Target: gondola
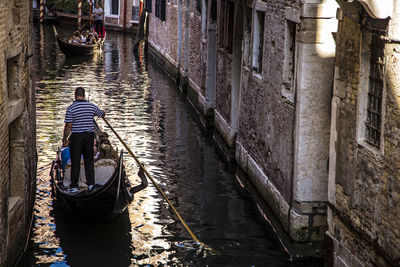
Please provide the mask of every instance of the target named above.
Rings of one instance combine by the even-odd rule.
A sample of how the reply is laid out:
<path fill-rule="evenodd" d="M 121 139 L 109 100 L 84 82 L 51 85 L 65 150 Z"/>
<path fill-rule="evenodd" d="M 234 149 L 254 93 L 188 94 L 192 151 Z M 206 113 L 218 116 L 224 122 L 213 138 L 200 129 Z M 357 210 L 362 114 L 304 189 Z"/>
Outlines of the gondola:
<path fill-rule="evenodd" d="M 87 56 L 92 55 L 96 52 L 101 50 L 103 46 L 104 42 L 106 38 L 106 34 L 101 38 L 99 38 L 97 42 L 93 44 L 90 44 L 84 45 L 72 43 L 62 40 L 59 36 L 55 27 L 56 26 L 53 26 L 54 32 L 57 39 L 58 45 L 61 51 L 67 56 Z"/>
<path fill-rule="evenodd" d="M 89 190 L 84 188 L 76 193 L 70 193 L 65 183 L 67 178 L 67 167 L 63 167 L 62 158 L 62 151 L 59 149 L 55 160 L 53 161 L 50 173 L 52 189 L 57 201 L 62 205 L 64 210 L 78 217 L 95 222 L 107 222 L 112 220 L 124 212 L 133 199 L 135 193 L 142 190 L 147 187 L 148 183 L 143 171 L 139 170 L 138 174 L 142 183 L 136 186 L 131 186 L 126 174 L 123 162 L 123 155 L 122 151 L 118 157 L 103 158 L 95 162 L 95 175 L 96 183 L 93 189 Z M 95 123 L 96 135 L 97 140 L 101 132 Z M 81 167 L 81 177 L 84 171 Z"/>

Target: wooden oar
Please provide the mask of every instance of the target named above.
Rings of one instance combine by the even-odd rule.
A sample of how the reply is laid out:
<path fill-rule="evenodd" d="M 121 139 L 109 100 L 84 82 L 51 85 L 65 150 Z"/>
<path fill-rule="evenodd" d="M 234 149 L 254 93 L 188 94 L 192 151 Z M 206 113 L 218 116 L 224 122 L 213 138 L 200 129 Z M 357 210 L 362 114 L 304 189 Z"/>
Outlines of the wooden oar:
<path fill-rule="evenodd" d="M 158 185 L 150 174 L 140 161 L 135 155 L 132 151 L 122 139 L 114 129 L 104 117 L 103 118 L 103 119 L 107 125 L 109 127 L 119 140 L 124 146 L 130 154 L 133 157 L 140 167 L 151 181 L 158 191 L 167 202 L 171 208 L 177 216 L 185 228 L 191 236 L 193 240 L 203 245 L 206 245 L 199 241 L 199 240 L 190 229 L 174 206 L 167 197 L 165 193 L 163 191 Z"/>

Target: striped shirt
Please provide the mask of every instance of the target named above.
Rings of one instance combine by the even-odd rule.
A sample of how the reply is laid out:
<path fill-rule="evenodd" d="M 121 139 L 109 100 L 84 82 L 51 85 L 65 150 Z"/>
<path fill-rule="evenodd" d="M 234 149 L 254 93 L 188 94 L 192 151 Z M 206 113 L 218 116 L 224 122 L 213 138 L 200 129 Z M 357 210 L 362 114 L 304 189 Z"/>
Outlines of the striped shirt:
<path fill-rule="evenodd" d="M 85 100 L 76 100 L 67 108 L 65 118 L 65 123 L 72 123 L 72 133 L 90 132 L 94 132 L 94 116 L 103 117 L 103 112 L 94 104 Z"/>

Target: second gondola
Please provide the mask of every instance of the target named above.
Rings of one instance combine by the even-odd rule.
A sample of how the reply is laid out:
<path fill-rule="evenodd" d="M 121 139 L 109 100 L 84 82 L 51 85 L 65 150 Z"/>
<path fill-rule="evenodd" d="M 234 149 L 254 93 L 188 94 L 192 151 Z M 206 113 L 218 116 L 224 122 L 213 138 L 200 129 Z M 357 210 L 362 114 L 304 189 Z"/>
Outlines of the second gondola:
<path fill-rule="evenodd" d="M 101 51 L 103 47 L 104 42 L 106 38 L 106 34 L 101 38 L 98 39 L 95 43 L 91 44 L 78 44 L 62 40 L 58 34 L 58 33 L 55 26 L 53 26 L 54 32 L 57 39 L 58 45 L 60 49 L 65 55 L 69 57 L 84 56 L 88 56 L 92 55 L 98 51 Z"/>

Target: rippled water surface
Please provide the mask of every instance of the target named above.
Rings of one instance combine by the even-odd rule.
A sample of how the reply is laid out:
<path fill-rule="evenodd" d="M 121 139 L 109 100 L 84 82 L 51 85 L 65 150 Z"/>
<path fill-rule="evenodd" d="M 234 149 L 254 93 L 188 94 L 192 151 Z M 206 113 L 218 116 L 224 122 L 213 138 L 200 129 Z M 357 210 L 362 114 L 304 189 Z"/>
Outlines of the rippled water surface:
<path fill-rule="evenodd" d="M 234 177 L 220 159 L 210 137 L 206 136 L 200 127 L 198 119 L 185 100 L 177 91 L 173 82 L 153 63 L 142 53 L 135 57 L 132 50 L 133 36 L 109 32 L 102 54 L 86 59 L 66 59 L 58 49 L 51 26 L 36 26 L 34 34 L 35 44 L 34 71 L 37 105 L 37 145 L 39 160 L 34 224 L 26 260 L 30 265 L 47 266 L 204 266 L 288 266 L 289 258 L 258 213 L 254 204 L 238 185 Z M 110 224 L 90 224 L 64 215 L 61 208 L 52 196 L 48 172 L 49 166 L 61 141 L 65 109 L 73 100 L 73 93 L 76 86 L 85 86 L 89 99 L 107 111 L 107 118 L 146 166 L 157 182 L 164 190 L 198 238 L 215 250 L 211 251 L 197 246 L 152 185 L 136 195 L 127 212 Z M 133 159 L 127 153 L 125 163 L 132 183 L 139 183 L 134 173 L 137 167 Z M 116 138 L 109 132 L 114 146 L 122 149 Z M 60 35 L 66 35 L 71 29 L 59 27 Z M 103 122 L 98 120 L 100 126 L 107 130 Z"/>

